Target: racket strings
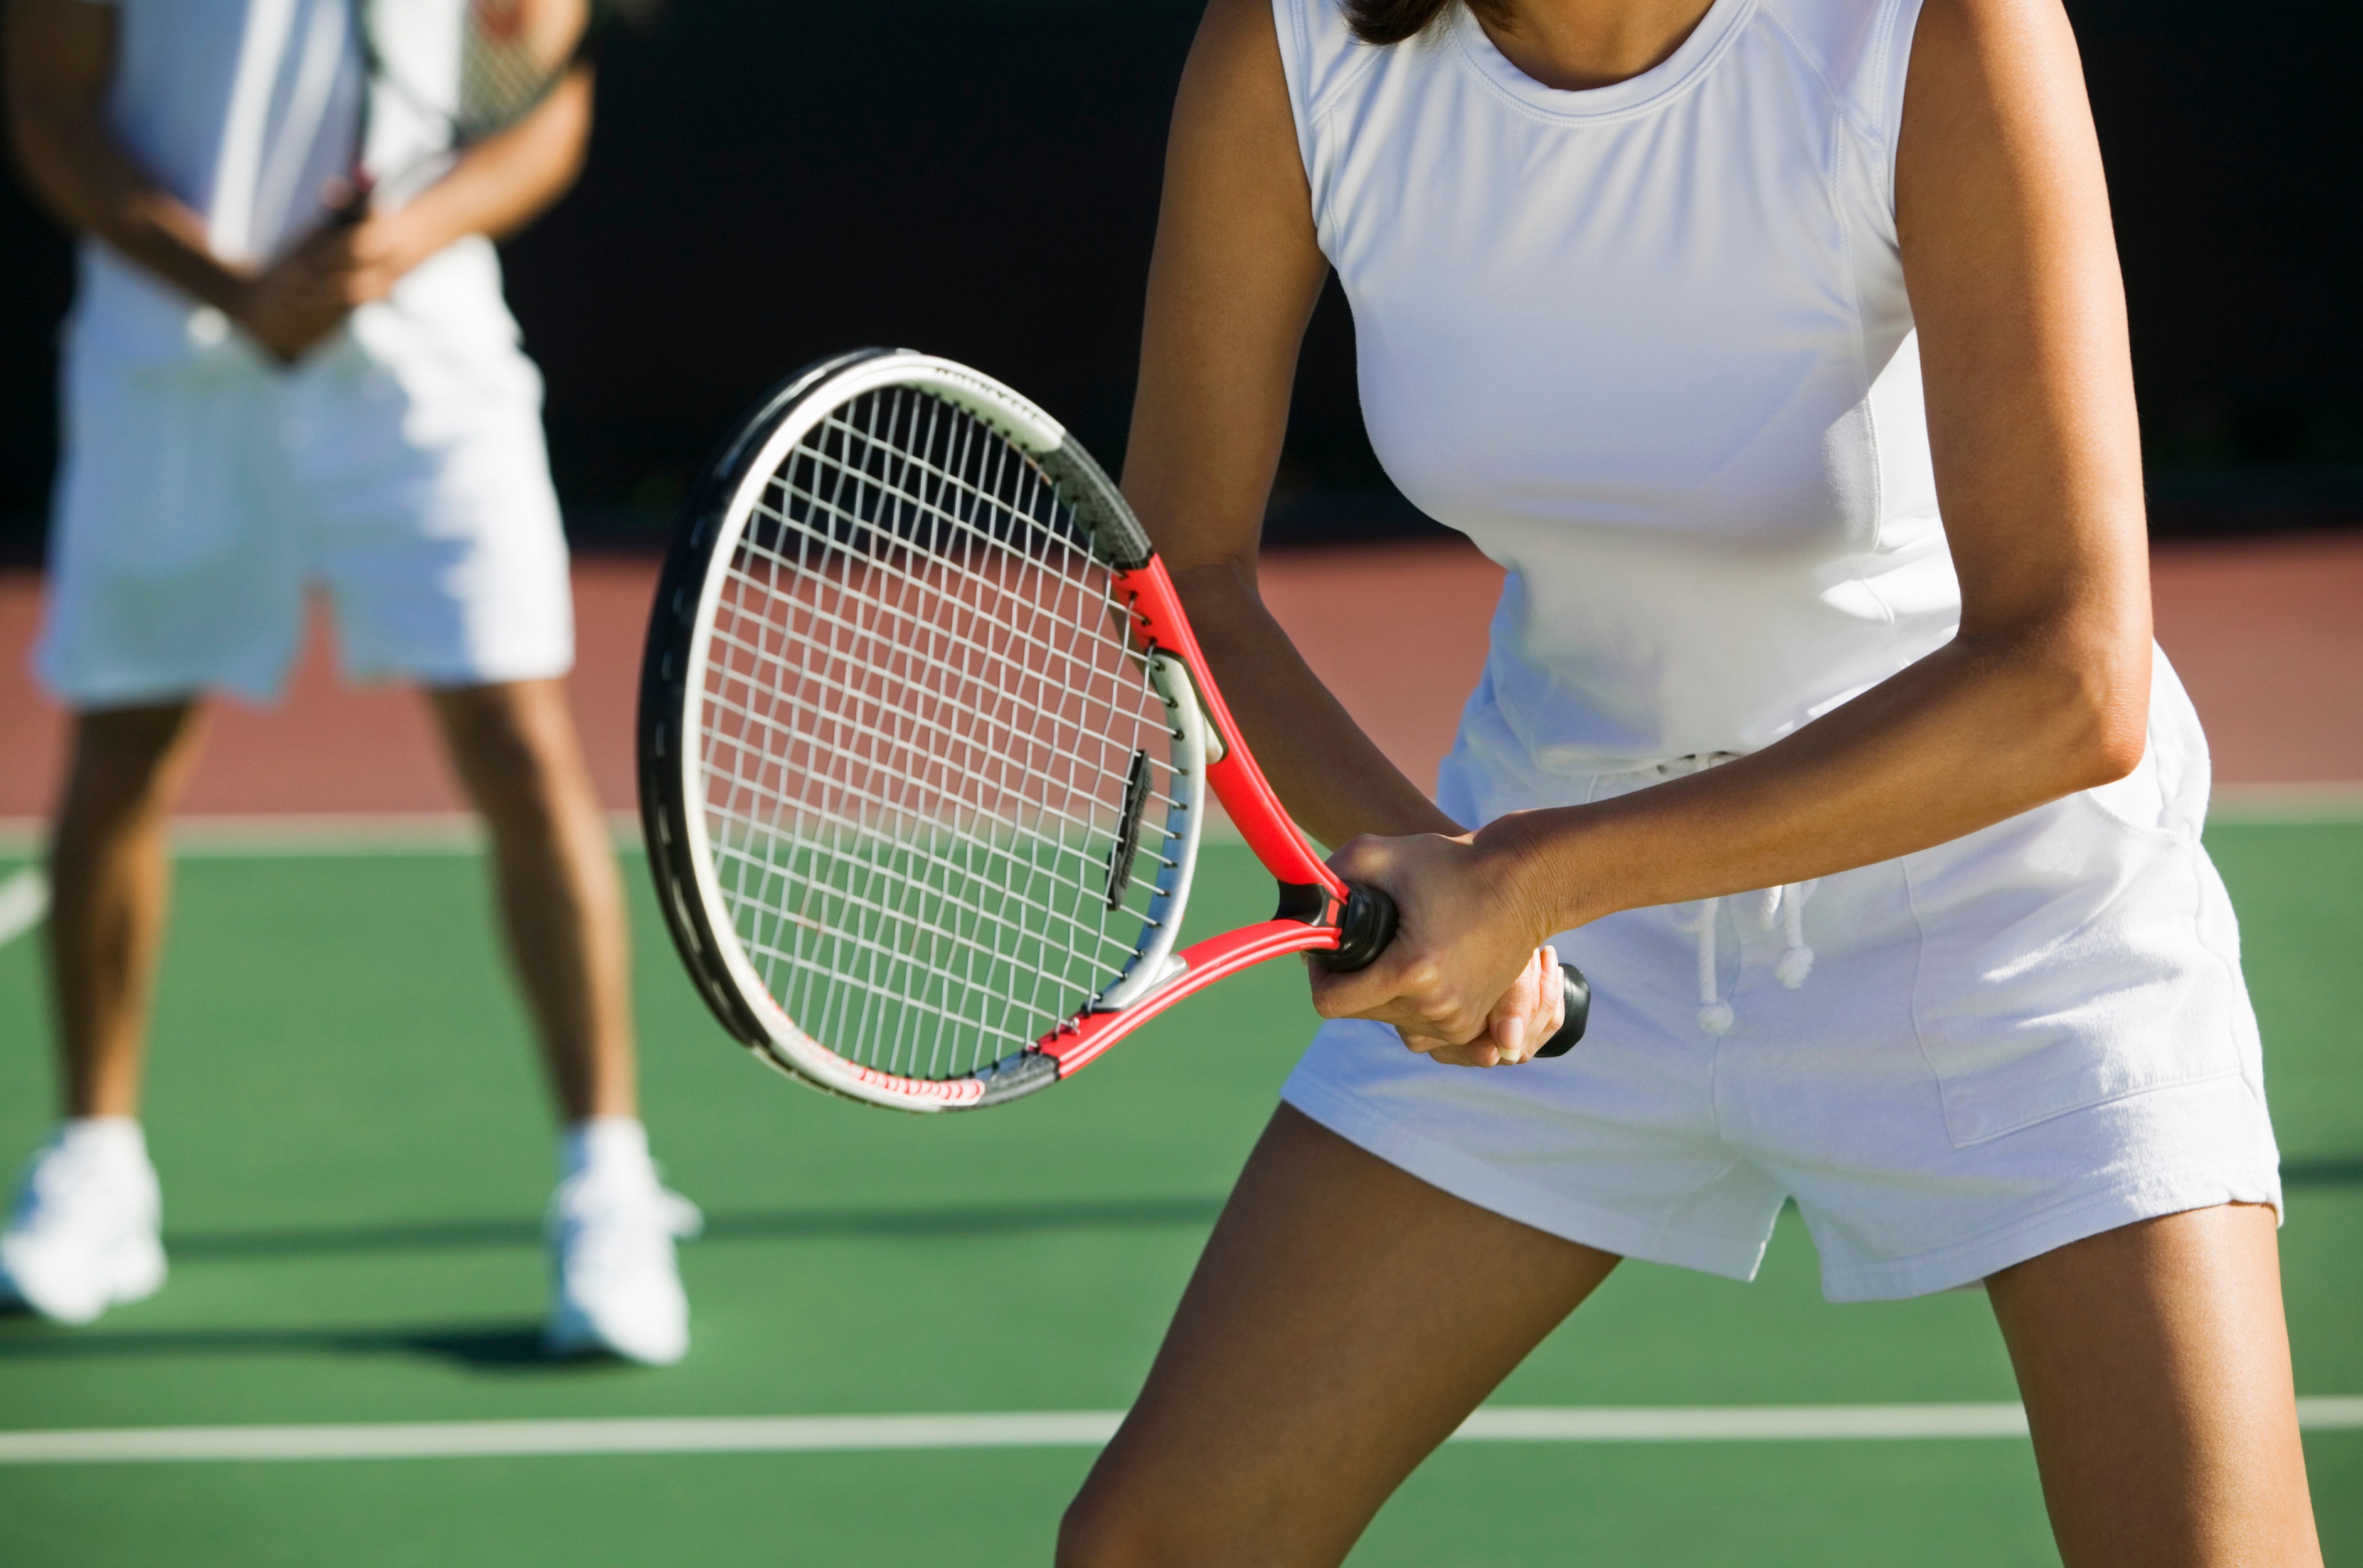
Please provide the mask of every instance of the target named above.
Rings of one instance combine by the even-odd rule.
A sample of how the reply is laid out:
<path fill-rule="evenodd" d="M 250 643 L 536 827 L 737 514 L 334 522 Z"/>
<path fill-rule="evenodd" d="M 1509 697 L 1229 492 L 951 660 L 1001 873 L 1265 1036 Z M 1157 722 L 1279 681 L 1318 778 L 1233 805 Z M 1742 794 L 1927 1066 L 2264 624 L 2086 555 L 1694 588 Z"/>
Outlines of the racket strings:
<path fill-rule="evenodd" d="M 1057 629 L 1070 636 L 1095 637 L 1108 654 L 1129 657 L 1131 649 L 1127 618 L 1111 594 L 1103 593 L 1112 613 L 1101 622 L 1059 618 Z M 923 454 L 896 453 L 897 461 L 907 469 L 922 473 L 973 505 L 991 508 L 1000 505 L 1000 499 L 954 470 L 929 462 Z M 826 499 L 796 488 L 792 479 L 775 474 L 772 483 L 784 496 L 826 509 L 847 525 L 859 525 L 863 521 Z M 954 527 L 973 528 L 974 524 L 924 498 L 903 491 L 897 495 Z M 1067 531 L 1075 525 L 1055 515 L 1038 520 L 1044 527 L 1053 529 L 1061 546 L 1073 543 Z M 848 436 L 867 439 L 865 435 L 838 414 L 824 426 Z M 987 582 L 959 558 L 950 558 L 945 564 L 966 576 L 973 586 L 985 586 Z M 1055 499 L 1055 494 L 1029 462 L 1024 470 L 1044 496 Z M 1034 638 L 1037 646 L 1046 651 L 1057 651 L 1049 642 Z M 1088 546 L 1075 547 L 1078 556 L 1090 559 Z M 1026 636 L 1022 628 L 1012 627 L 1013 635 Z"/>
<path fill-rule="evenodd" d="M 770 858 L 754 845 L 766 842 L 766 835 L 751 834 L 734 845 L 716 845 L 716 854 L 748 862 L 750 866 L 771 864 Z M 863 808 L 876 808 L 879 818 L 893 813 L 902 802 L 873 792 L 840 787 L 839 799 Z M 1101 888 L 1050 867 L 1044 871 L 1056 889 L 1070 894 L 1104 890 Z M 1179 863 L 1154 847 L 1143 846 L 1137 853 L 1154 861 L 1160 872 Z M 1028 904 L 1044 915 L 1055 915 L 1058 910 L 1052 904 L 1011 893 L 1014 901 Z M 959 835 L 961 843 L 993 850 L 992 841 L 971 834 Z M 955 895 L 945 893 L 946 900 L 957 902 Z M 937 853 L 930 856 L 939 862 L 943 857 Z M 1091 825 L 1071 818 L 1085 829 Z"/>
<path fill-rule="evenodd" d="M 589 0 L 466 0 L 466 18 L 461 30 L 454 126 L 461 140 L 473 140 L 513 123 L 544 99 L 579 55 L 591 21 Z"/>
<path fill-rule="evenodd" d="M 738 933 L 775 998 L 808 1035 L 863 1065 L 915 1077 L 954 1077 L 1025 1047 L 1078 1011 L 1135 954 L 1147 922 L 1145 905 L 1175 868 L 1157 824 L 1141 823 L 1150 845 L 1131 866 L 1115 865 L 1127 785 L 1141 756 L 1154 780 L 1143 814 L 1172 801 L 1165 709 L 1126 637 L 1111 573 L 1037 466 L 976 417 L 925 392 L 893 388 L 853 400 L 807 435 L 771 478 L 727 572 L 708 654 L 703 761 L 716 865 Z"/>
<path fill-rule="evenodd" d="M 785 673 L 789 661 L 786 654 L 738 639 L 717 629 L 716 637 L 754 660 Z M 931 730 L 937 738 L 951 745 L 964 741 L 954 723 L 926 714 L 904 714 L 911 722 Z M 971 636 L 943 635 L 938 640 L 965 658 L 989 659 L 998 657 L 980 641 Z M 1008 706 L 1023 710 L 1037 719 L 1057 719 L 1056 710 L 1015 691 L 1004 690 L 997 693 Z M 832 631 L 857 635 L 870 635 L 873 629 L 816 609 L 811 613 L 814 624 L 827 625 Z M 879 606 L 885 614 L 904 622 L 903 629 L 914 632 L 928 630 L 920 615 L 891 603 Z M 1061 651 L 1047 641 L 1015 632 L 1011 640 L 1027 642 L 1048 657 L 1063 657 Z M 1118 775 L 1102 767 L 1093 784 L 1122 780 Z M 1110 649 L 1120 653 L 1126 646 L 1108 638 Z M 1059 759 L 1071 765 L 1080 760 L 1067 754 Z M 1158 800 L 1170 804 L 1170 797 L 1159 795 Z"/>
<path fill-rule="evenodd" d="M 1136 668 L 1128 640 L 1115 632 L 1122 611 L 1103 588 L 1096 596 L 1110 613 L 1094 617 L 1084 613 L 1080 603 L 1007 602 L 1009 607 L 1027 613 L 1054 635 L 1034 635 L 1026 626 L 1004 618 L 993 626 L 1004 645 L 1020 641 L 1046 659 L 1071 660 L 1077 635 L 1096 640 L 1099 666 L 1130 672 Z M 1004 660 L 1004 655 L 975 636 L 949 631 L 897 600 L 878 596 L 872 603 L 904 622 L 897 633 L 922 632 L 935 638 L 938 649 L 956 650 L 962 659 Z M 1004 684 L 993 695 L 1040 723 L 1059 723 L 1062 712 Z M 941 564 L 971 589 L 999 594 L 1006 586 L 975 569 L 959 556 L 947 555 Z M 1093 788 L 1120 786 L 1128 773 L 1128 756 L 1121 767 L 1098 767 Z M 907 569 L 884 569 L 892 590 L 930 589 Z M 1069 552 L 1076 558 L 1058 562 L 1063 572 L 1102 576 L 1085 552 Z M 816 618 L 830 621 L 836 630 L 863 633 L 873 630 L 817 611 Z M 909 453 L 895 452 L 895 460 L 905 467 L 942 473 Z M 859 521 L 844 509 L 815 496 L 814 501 L 844 523 Z M 1085 759 L 1072 749 L 1053 751 L 1054 759 L 1071 768 Z M 894 485 L 890 491 L 936 513 L 926 497 Z M 957 527 L 973 528 L 972 520 L 950 514 L 943 519 Z M 1030 482 L 1049 492 L 1029 463 L 1025 469 Z M 1047 670 L 1032 669 L 1042 683 L 1053 679 Z M 945 739 L 955 738 L 949 727 L 937 725 Z M 1059 677 L 1071 680 L 1075 670 L 1064 668 Z M 1051 536 L 1061 546 L 1068 541 L 1060 533 Z M 778 488 L 793 495 L 793 487 L 782 484 Z M 982 500 L 993 499 L 965 486 Z M 996 442 L 1003 454 L 1015 450 Z"/>
<path fill-rule="evenodd" d="M 937 845 L 921 844 L 922 858 L 935 863 L 930 869 L 938 891 L 945 881 L 958 882 L 963 879 L 960 874 L 974 869 L 974 843 L 963 844 L 956 840 L 953 846 L 959 853 L 955 856 L 948 856 Z M 870 1028 L 857 1035 L 857 1048 L 865 1056 L 874 1056 L 878 1032 L 876 1026 L 884 1015 L 882 1010 L 871 1009 L 870 1014 Z M 972 981 L 976 974 L 980 944 L 970 943 L 963 944 L 965 950 L 959 953 L 960 978 Z M 915 881 L 905 881 L 901 889 L 905 896 L 898 901 L 893 912 L 898 916 L 926 916 L 926 910 L 912 911 L 908 895 L 918 886 Z M 878 977 L 874 972 L 881 944 L 865 944 L 866 950 L 861 955 L 864 960 L 862 978 L 874 980 Z M 886 491 L 890 494 L 909 495 L 906 477 L 898 473 L 882 477 L 887 478 Z M 824 1012 L 823 1022 L 834 1038 L 844 1038 L 842 1032 L 848 1027 L 846 1019 Z M 1036 856 L 1036 863 L 1027 868 L 1029 882 L 1038 881 L 1042 868 Z M 998 941 L 993 944 L 992 956 L 998 958 L 1005 944 Z M 960 805 L 972 809 L 981 803 L 973 800 L 959 801 Z M 865 430 L 854 433 L 864 438 L 864 446 L 874 431 Z M 831 476 L 832 481 L 840 483 L 844 476 L 841 470 Z M 1015 880 L 1006 875 L 1010 867 L 1002 867 L 1004 882 Z M 947 878 L 944 874 L 948 860 L 953 862 L 949 867 L 952 875 Z M 832 506 L 841 519 L 845 509 Z M 978 778 L 980 783 L 989 782 L 980 771 Z M 996 846 L 988 844 L 985 847 L 988 854 Z M 941 1016 L 937 1019 L 937 1031 L 940 1034 Z M 1020 899 L 1022 902 L 1034 903 L 1037 900 Z M 939 920 L 932 923 L 939 927 L 944 923 Z M 989 973 L 992 966 L 989 958 L 986 966 Z M 857 898 L 854 902 L 871 902 Z M 967 674 L 963 662 L 963 667 L 959 673 Z M 906 845 L 902 847 L 906 851 L 913 846 Z M 890 580 L 889 588 L 896 587 Z M 922 496 L 920 500 L 924 502 L 928 498 Z M 838 821 L 842 822 L 842 816 L 839 812 Z M 874 406 L 871 411 L 874 419 L 875 412 Z M 840 996 L 839 1002 L 847 999 Z M 888 979 L 895 977 L 890 973 Z M 906 793 L 898 790 L 897 794 Z"/>
<path fill-rule="evenodd" d="M 960 966 L 965 977 L 973 977 L 976 966 L 976 952 L 971 951 L 961 955 L 964 961 Z M 1033 865 L 1028 868 L 1032 880 L 1038 883 L 1045 872 L 1053 869 L 1042 864 L 1039 856 L 1035 856 Z M 980 770 L 978 776 L 981 784 L 990 787 L 999 782 L 984 770 Z M 960 868 L 974 869 L 972 855 L 960 857 L 967 864 Z M 1039 907 L 1039 900 L 1028 900 L 1026 901 Z M 971 798 L 967 803 L 973 805 L 978 803 Z M 943 856 L 939 854 L 935 857 L 940 862 Z M 1035 988 L 1038 989 L 1038 976 Z M 1069 779 L 1067 783 L 1071 787 L 1072 780 Z M 999 848 L 999 845 L 987 847 Z M 960 639 L 966 643 L 971 639 Z M 1003 867 L 1004 873 L 1008 868 Z"/>
<path fill-rule="evenodd" d="M 881 600 L 878 607 L 905 623 L 897 632 L 934 632 L 941 641 L 954 646 L 964 657 L 990 657 L 992 652 L 975 637 L 943 634 L 941 627 L 929 627 L 923 618 L 896 604 Z M 969 744 L 970 739 L 949 722 L 930 714 L 904 712 L 897 715 L 910 724 L 932 731 L 931 737 L 947 750 Z M 774 676 L 786 676 L 789 660 L 784 654 L 732 636 L 717 628 L 716 636 L 751 658 L 774 667 Z M 813 622 L 840 634 L 869 635 L 875 629 L 816 609 L 812 613 Z M 1058 712 L 1043 703 L 1029 701 L 1015 691 L 1004 689 L 996 694 L 1008 705 L 1026 709 L 1036 720 L 1057 720 Z M 1122 773 L 1104 766 L 1093 768 L 1097 776 L 1091 782 L 1092 794 L 1103 788 L 1129 784 L 1129 756 Z M 882 728 L 854 721 L 849 725 L 867 742 L 890 743 L 908 736 L 889 736 Z M 1013 636 L 1050 656 L 1061 652 L 1049 641 L 1010 627 Z M 1081 830 L 1092 825 L 1083 819 L 1045 801 L 1044 812 Z M 1126 657 L 1128 645 L 1114 637 L 1103 636 L 1108 654 Z M 1053 752 L 1048 760 L 1071 767 L 1080 759 L 1072 753 Z M 986 761 L 1009 767 L 1005 744 L 1000 752 L 988 752 Z M 869 797 L 864 803 L 891 808 L 893 803 L 879 797 Z M 745 716 L 750 723 L 771 723 L 766 716 L 747 712 Z M 1170 796 L 1152 790 L 1152 801 L 1170 805 Z M 1069 785 L 1080 794 L 1084 790 L 1071 778 Z M 774 491 L 785 491 L 789 488 L 775 480 Z M 971 580 L 981 581 L 974 573 L 967 573 Z M 760 553 L 760 545 L 749 547 Z M 847 723 L 840 714 L 836 722 Z M 815 500 L 816 506 L 828 503 Z"/>
<path fill-rule="evenodd" d="M 584 53 L 596 19 L 591 0 L 359 0 L 361 42 L 372 83 L 390 92 L 406 109 L 447 129 L 449 145 L 434 149 L 444 156 L 514 125 L 543 102 Z"/>

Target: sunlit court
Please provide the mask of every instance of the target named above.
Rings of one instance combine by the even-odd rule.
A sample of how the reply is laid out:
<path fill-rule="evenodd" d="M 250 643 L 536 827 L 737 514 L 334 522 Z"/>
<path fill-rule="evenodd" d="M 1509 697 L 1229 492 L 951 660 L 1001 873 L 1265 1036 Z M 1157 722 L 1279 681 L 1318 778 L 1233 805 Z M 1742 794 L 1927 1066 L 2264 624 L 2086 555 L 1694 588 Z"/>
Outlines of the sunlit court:
<path fill-rule="evenodd" d="M 698 1312 L 693 1355 L 665 1372 L 547 1363 L 538 1350 L 540 1157 L 523 1018 L 499 975 L 478 849 L 445 782 L 404 766 L 412 699 L 336 690 L 314 648 L 284 710 L 224 712 L 178 838 L 182 935 L 163 978 L 150 1137 L 167 1180 L 171 1287 L 86 1331 L 0 1322 L 0 1533 L 14 1561 L 279 1562 L 842 1562 L 1043 1561 L 1058 1513 L 1137 1382 L 1227 1187 L 1312 1020 L 1292 967 L 1277 964 L 1187 1005 L 1105 1066 L 1032 1104 L 967 1121 L 858 1111 L 793 1088 L 727 1042 L 676 970 L 627 833 L 651 1121 L 675 1129 L 666 1170 L 708 1213 L 682 1264 Z M 1609 1562 L 2043 1562 L 2050 1551 L 2006 1358 L 1976 1294 L 1836 1308 L 1820 1300 L 1809 1243 L 1788 1216 L 1754 1285 L 1629 1264 L 1493 1397 L 1468 1440 L 1445 1447 L 1381 1514 L 1357 1563 L 1551 1562 L 1570 1528 L 1597 1530 Z M 2224 746 L 2208 840 L 2238 904 L 2290 1188 L 2283 1263 L 2308 1454 L 2327 1554 L 2363 1551 L 2363 1095 L 2348 1021 L 2363 1005 L 2363 750 L 2287 718 L 2303 703 L 2355 702 L 2363 648 L 2341 606 L 2363 586 L 2363 550 L 2335 537 L 2161 552 L 2161 634 Z M 1408 766 L 1442 749 L 1498 573 L 1451 545 L 1279 554 L 1268 591 L 1348 701 Z M 627 707 L 649 568 L 599 560 L 578 573 L 585 716 Z M 28 745 L 3 778 L 14 871 L 55 761 L 56 720 L 16 680 L 4 713 Z M 1197 918 L 1209 928 L 1264 915 L 1269 882 L 1240 847 L 1213 851 Z M 0 949 L 0 1020 L 15 1043 L 45 1029 L 35 932 Z M 1323 615 L 1316 586 L 1343 579 L 1363 602 L 1426 605 L 1421 632 L 1365 642 Z M 7 1055 L 0 1133 L 28 1145 L 39 1135 L 52 1083 L 39 1053 Z M 594 757 L 611 807 L 629 805 L 629 756 L 614 721 Z M 0 612 L 21 648 L 34 585 L 14 577 Z M 2299 610 L 2260 624 L 2249 609 L 2261 597 Z"/>
<path fill-rule="evenodd" d="M 1041 1564 L 1048 1568 L 2363 1565 L 2363 443 L 2349 17 L 2100 0 L 0 0 L 0 1568 Z"/>

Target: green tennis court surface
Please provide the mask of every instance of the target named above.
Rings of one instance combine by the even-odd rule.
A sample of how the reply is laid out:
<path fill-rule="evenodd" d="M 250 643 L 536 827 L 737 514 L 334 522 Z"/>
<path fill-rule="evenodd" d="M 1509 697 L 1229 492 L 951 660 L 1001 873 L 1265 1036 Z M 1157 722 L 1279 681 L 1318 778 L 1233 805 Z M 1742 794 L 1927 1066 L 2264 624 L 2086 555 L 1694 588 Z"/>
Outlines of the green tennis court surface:
<path fill-rule="evenodd" d="M 163 1295 L 79 1332 L 0 1319 L 0 1430 L 1110 1410 L 1129 1399 L 1215 1210 L 1311 1020 L 1289 966 L 1217 988 L 1059 1092 L 993 1115 L 925 1121 L 826 1102 L 770 1076 L 724 1043 L 690 994 L 645 900 L 638 928 L 649 1114 L 660 1157 L 712 1222 L 683 1257 L 696 1313 L 693 1356 L 674 1371 L 544 1364 L 532 1348 L 542 1292 L 537 1220 L 552 1175 L 546 1120 L 520 1015 L 495 963 L 479 863 L 465 854 L 185 859 L 149 1109 L 175 1274 Z M 0 1465 L 0 1561 L 14 1567 L 244 1564 L 1040 1563 L 1090 1448 L 1086 1447 L 183 1463 Z M 1378 1520 L 1358 1564 L 1995 1564 L 2053 1562 L 2025 1442 L 1982 1440 L 1471 1443 L 1442 1451 Z M 1980 1297 L 1836 1308 L 1819 1301 L 1810 1248 L 1792 1219 L 1752 1287 L 1639 1264 L 1626 1267 L 1501 1391 L 1501 1406 L 1810 1406 L 2006 1401 L 2014 1390 Z M 2363 1394 L 2363 824 L 2220 827 L 2210 837 L 2241 908 L 2291 1187 L 2284 1259 L 2302 1395 Z M 0 1162 L 14 1162 L 43 1133 L 51 1097 L 34 941 L 0 947 Z M 2363 1430 L 2310 1433 L 2313 1488 L 2332 1562 L 2363 1562 Z M 1207 928 L 1267 914 L 1270 885 L 1241 850 L 1210 849 L 1193 924 Z"/>

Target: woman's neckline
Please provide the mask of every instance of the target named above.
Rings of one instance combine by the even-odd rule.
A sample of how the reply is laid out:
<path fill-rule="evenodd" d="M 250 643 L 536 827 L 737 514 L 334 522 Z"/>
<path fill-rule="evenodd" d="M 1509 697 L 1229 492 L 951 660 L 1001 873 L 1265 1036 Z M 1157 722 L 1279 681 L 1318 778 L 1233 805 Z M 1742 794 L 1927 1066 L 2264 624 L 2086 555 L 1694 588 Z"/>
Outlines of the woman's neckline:
<path fill-rule="evenodd" d="M 1558 118 L 1584 119 L 1629 111 L 1681 87 L 1709 63 L 1744 15 L 1753 9 L 1754 0 L 1713 0 L 1713 4 L 1674 51 L 1659 63 L 1630 78 L 1596 88 L 1554 89 L 1528 75 L 1504 55 L 1466 5 L 1454 5 L 1449 23 L 1453 39 L 1472 66 L 1494 86 L 1532 109 Z"/>

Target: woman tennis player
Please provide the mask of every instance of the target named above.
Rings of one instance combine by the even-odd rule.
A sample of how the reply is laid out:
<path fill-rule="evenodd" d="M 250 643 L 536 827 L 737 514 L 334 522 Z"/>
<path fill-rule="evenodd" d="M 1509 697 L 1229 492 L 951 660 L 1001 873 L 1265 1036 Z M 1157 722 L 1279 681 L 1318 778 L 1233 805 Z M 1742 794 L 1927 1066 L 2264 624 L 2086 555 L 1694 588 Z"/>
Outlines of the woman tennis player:
<path fill-rule="evenodd" d="M 1326 1018 L 1210 1242 L 1139 1400 L 1066 1518 L 1064 1562 L 1336 1562 L 1394 1487 L 1624 1256 L 1749 1276 L 1785 1198 L 1799 1204 L 1834 1301 L 1894 1298 L 1983 1283 L 2018 1372 L 2054 1528 L 2068 1564 L 2317 1562 L 2276 1267 L 2278 1169 L 2231 907 L 2200 845 L 2209 761 L 2191 705 L 2151 639 L 2136 412 L 2107 197 L 2069 23 L 2049 0 L 1213 0 L 1179 93 L 1125 487 L 1170 566 L 1242 730 L 1295 815 L 1402 909 L 1401 934 L 1372 968 L 1314 980 Z M 1354 306 L 1363 406 L 1376 450 L 1406 494 L 1507 569 L 1487 662 L 1432 802 L 1358 733 L 1259 602 L 1253 563 L 1304 324 L 1332 266 Z M 1548 941 L 1597 986 L 1590 1036 L 1563 1059 L 1522 1060 L 1549 1019 L 1533 955 Z"/>

